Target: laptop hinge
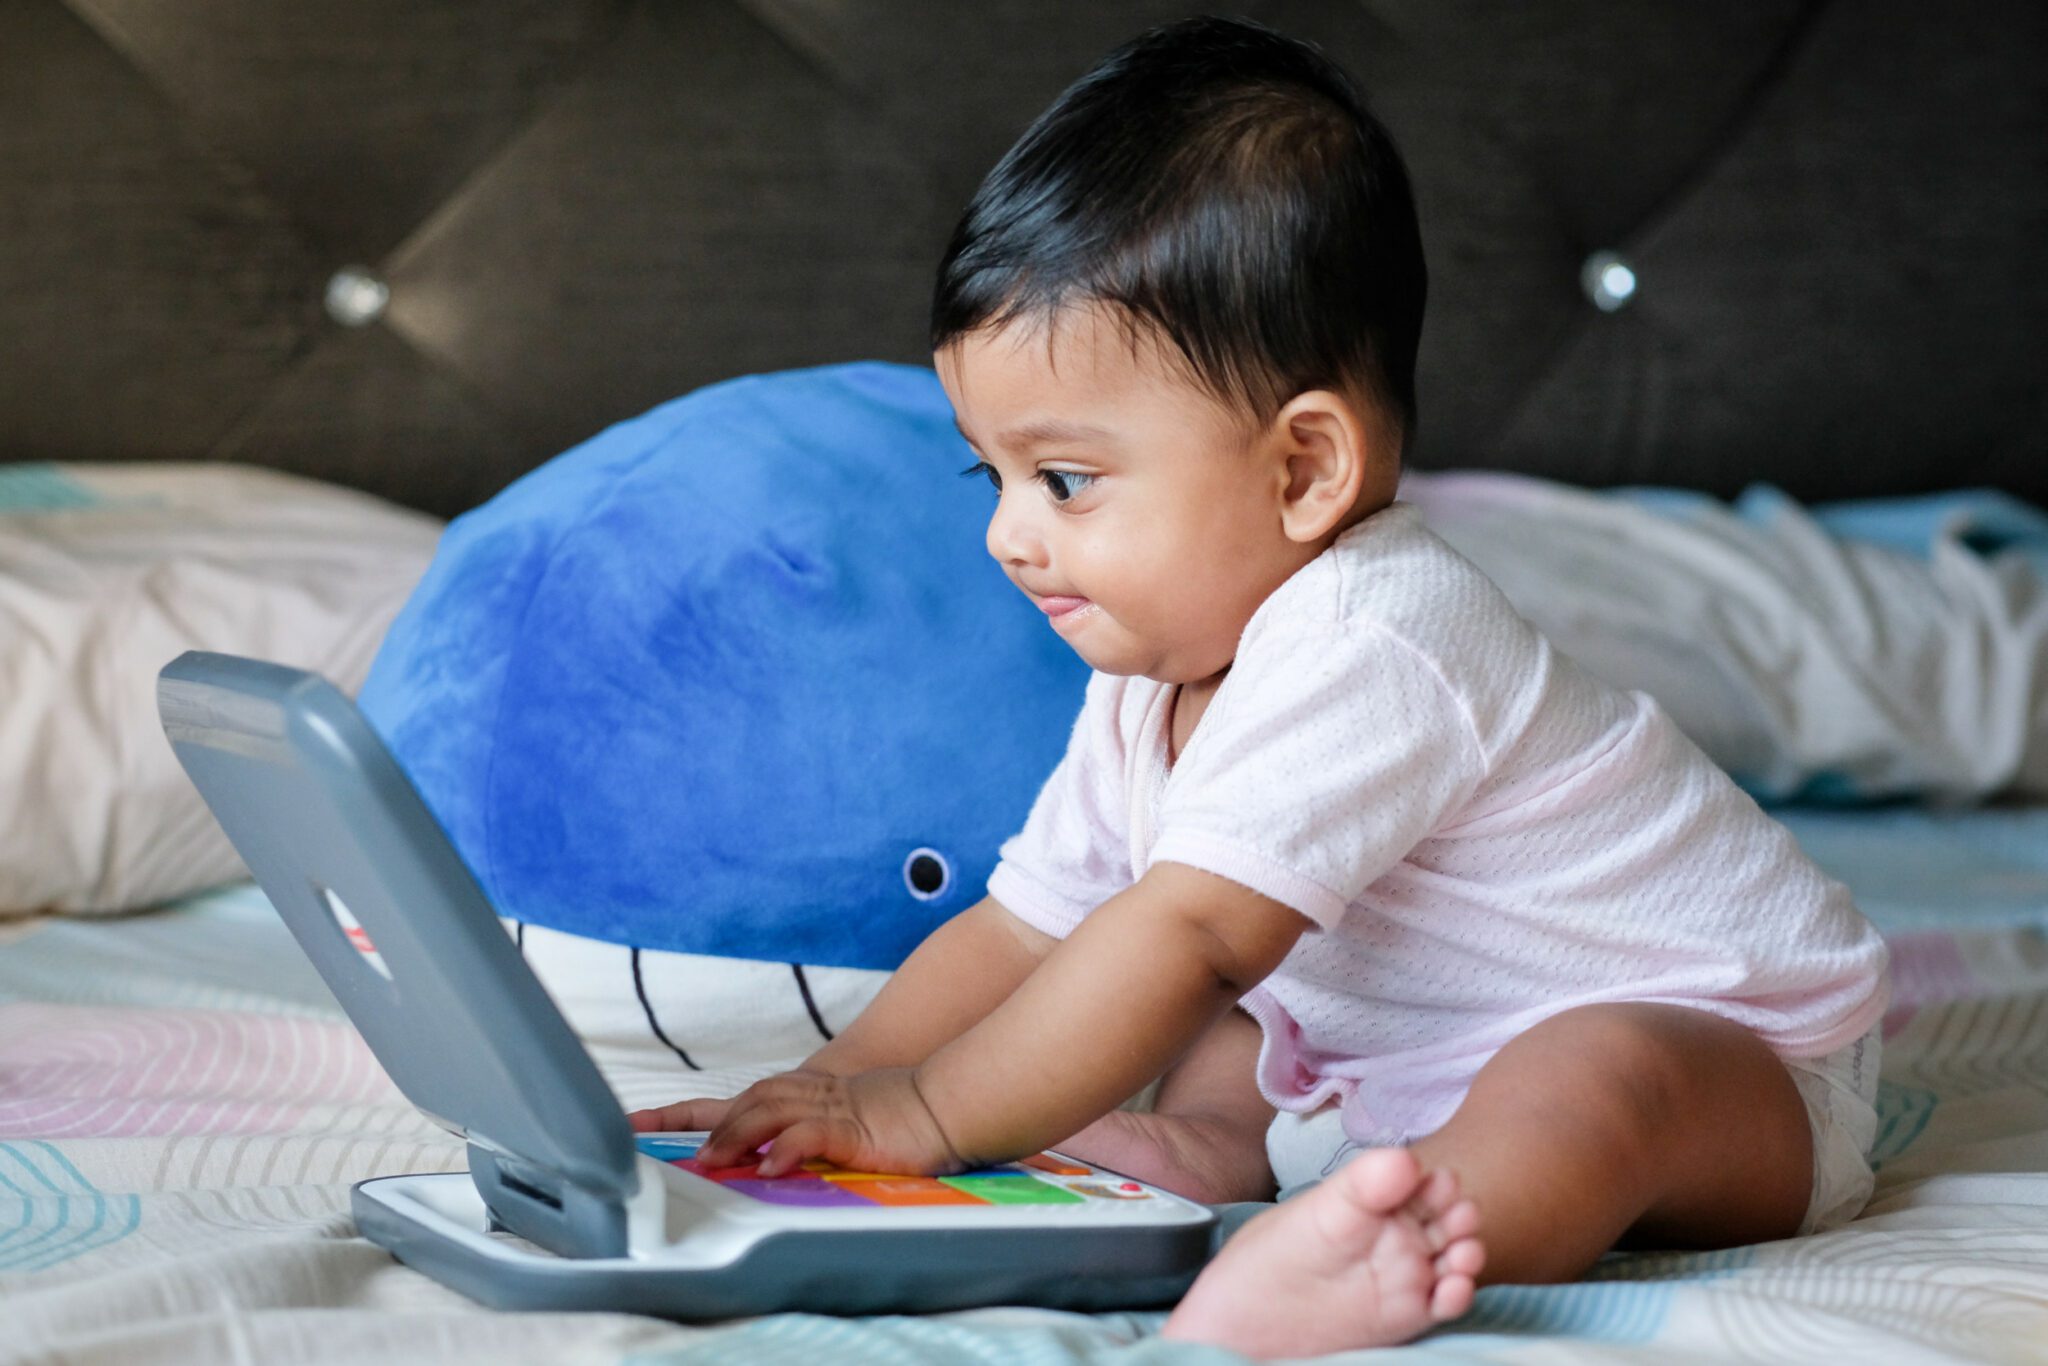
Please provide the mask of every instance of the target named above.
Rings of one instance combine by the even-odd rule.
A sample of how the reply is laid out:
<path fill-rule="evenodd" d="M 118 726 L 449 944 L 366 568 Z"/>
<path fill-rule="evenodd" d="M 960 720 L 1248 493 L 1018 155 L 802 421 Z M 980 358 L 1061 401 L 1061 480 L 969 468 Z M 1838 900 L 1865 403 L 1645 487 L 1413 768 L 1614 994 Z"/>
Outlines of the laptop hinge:
<path fill-rule="evenodd" d="M 563 1178 L 559 1173 L 470 1142 L 468 1149 L 472 1180 L 497 1225 L 559 1255 L 574 1258 L 622 1257 L 628 1251 L 628 1222 L 626 1206 L 616 1194 L 593 1192 Z"/>

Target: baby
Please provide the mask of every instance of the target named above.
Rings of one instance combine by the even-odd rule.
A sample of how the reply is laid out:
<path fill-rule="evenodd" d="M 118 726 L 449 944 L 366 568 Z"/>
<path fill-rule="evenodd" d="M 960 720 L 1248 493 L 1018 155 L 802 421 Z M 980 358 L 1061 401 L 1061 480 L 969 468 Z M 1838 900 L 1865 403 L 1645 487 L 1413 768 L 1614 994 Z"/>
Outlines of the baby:
<path fill-rule="evenodd" d="M 1604 687 L 1559 655 L 1396 496 L 1426 288 L 1415 210 L 1401 159 L 1345 75 L 1314 49 L 1245 22 L 1200 19 L 1140 35 L 1067 90 L 993 170 L 968 207 L 940 267 L 932 335 L 937 371 L 996 497 L 987 549 L 1094 672 L 1069 748 L 976 904 L 929 937 L 853 1024 L 800 1067 L 725 1101 L 692 1101 L 634 1114 L 636 1128 L 713 1129 L 702 1156 L 717 1165 L 763 1148 L 767 1176 L 817 1157 L 858 1169 L 939 1174 L 1056 1147 L 1210 1202 L 1288 1196 L 1229 1240 L 1172 1314 L 1164 1331 L 1269 1358 L 1404 1341 L 1467 1310 L 1479 1283 L 1570 1280 L 1618 1243 L 1709 1248 L 1784 1237 L 1851 1219 L 1867 1199 L 1885 950 L 1848 898 L 1644 697 Z M 1153 1113 L 1117 1108 L 1157 1079 Z"/>

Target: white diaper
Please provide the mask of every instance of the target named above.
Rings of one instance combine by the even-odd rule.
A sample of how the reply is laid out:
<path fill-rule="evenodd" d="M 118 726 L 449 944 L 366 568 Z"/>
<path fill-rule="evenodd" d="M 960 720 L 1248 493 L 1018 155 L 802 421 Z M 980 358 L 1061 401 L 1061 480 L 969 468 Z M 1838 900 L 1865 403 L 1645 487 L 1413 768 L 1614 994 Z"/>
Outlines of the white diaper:
<path fill-rule="evenodd" d="M 1813 1139 L 1813 1184 L 1808 1208 L 1799 1230 L 1801 1234 L 1826 1232 L 1855 1219 L 1870 1198 L 1875 1180 L 1869 1160 L 1878 1125 L 1874 1107 L 1881 1042 L 1880 1030 L 1874 1027 L 1868 1034 L 1833 1053 L 1819 1058 L 1784 1060 L 1808 1113 Z M 1369 1147 L 1399 1145 L 1400 1136 L 1389 1135 L 1379 1142 L 1353 1140 L 1342 1128 L 1339 1109 L 1332 1104 L 1305 1115 L 1281 1111 L 1271 1124 L 1266 1135 L 1267 1154 L 1283 1200 L 1308 1188 Z"/>
<path fill-rule="evenodd" d="M 1835 1052 L 1820 1058 L 1785 1060 L 1807 1109 L 1813 1137 L 1813 1191 L 1799 1233 L 1825 1233 L 1856 1219 L 1872 1196 L 1875 1177 L 1869 1160 L 1879 1124 L 1875 1106 L 1881 1048 L 1881 1027 L 1874 1027 L 1865 1036 Z"/>

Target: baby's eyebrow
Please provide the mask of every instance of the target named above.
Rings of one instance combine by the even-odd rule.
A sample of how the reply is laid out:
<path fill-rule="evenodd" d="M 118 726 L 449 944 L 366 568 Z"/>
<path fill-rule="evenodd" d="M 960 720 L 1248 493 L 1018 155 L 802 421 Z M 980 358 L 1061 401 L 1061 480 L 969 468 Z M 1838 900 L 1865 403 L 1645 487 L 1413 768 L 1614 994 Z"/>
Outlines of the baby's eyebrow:
<path fill-rule="evenodd" d="M 1024 449 L 1037 444 L 1068 441 L 1114 441 L 1114 433 L 1095 425 L 1056 419 L 1043 419 L 1018 426 L 997 439 L 1000 446 L 1015 449 Z M 965 440 L 972 441 L 960 424 L 956 414 L 954 424 Z"/>

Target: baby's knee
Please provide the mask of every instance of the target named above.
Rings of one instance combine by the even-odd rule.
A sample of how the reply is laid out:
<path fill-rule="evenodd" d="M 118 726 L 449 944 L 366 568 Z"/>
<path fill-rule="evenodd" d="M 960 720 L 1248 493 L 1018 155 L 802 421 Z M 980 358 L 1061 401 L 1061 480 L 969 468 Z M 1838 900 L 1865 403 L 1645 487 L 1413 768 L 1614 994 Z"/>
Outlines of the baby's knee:
<path fill-rule="evenodd" d="M 1559 1105 L 1572 1107 L 1586 1125 L 1604 1132 L 1622 1153 L 1666 1149 L 1677 1134 L 1699 1123 L 1702 1098 L 1742 1077 L 1790 1088 L 1783 1066 L 1754 1033 L 1722 1018 L 1684 1007 L 1645 1003 L 1613 1003 L 1572 1008 L 1542 1022 L 1503 1048 L 1495 1060 L 1531 1071 Z"/>

